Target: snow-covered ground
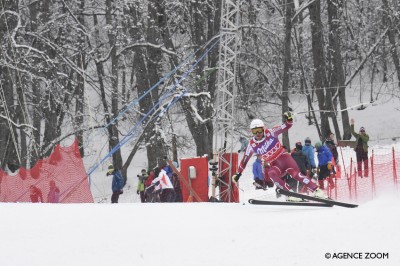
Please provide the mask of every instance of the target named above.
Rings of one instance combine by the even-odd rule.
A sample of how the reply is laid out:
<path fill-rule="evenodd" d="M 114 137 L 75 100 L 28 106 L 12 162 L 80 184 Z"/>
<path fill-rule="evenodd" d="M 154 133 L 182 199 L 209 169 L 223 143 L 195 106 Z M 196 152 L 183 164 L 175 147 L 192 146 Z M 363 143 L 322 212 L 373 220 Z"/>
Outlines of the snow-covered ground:
<path fill-rule="evenodd" d="M 108 204 L 24 204 L 18 203 L 0 204 L 0 265 L 42 266 L 53 265 L 77 266 L 100 265 L 145 265 L 150 266 L 169 265 L 214 266 L 271 265 L 303 265 L 307 266 L 326 265 L 400 265 L 400 214 L 400 202 L 398 193 L 391 193 L 364 204 L 355 209 L 349 209 L 337 207 L 329 208 L 258 206 L 253 205 L 208 203 L 176 204 L 141 204 L 137 203 L 112 205 Z M 370 253 L 381 258 L 367 258 Z M 334 257 L 329 259 L 329 254 Z"/>
<path fill-rule="evenodd" d="M 251 193 L 241 192 L 242 203 L 238 204 L 207 203 L 161 204 L 140 204 L 136 192 L 136 176 L 142 168 L 147 168 L 145 154 L 139 153 L 134 159 L 130 169 L 126 191 L 121 197 L 121 204 L 60 204 L 0 203 L 0 265 L 10 266 L 97 265 L 144 265 L 148 266 L 171 265 L 214 265 L 218 266 L 229 265 L 304 265 L 308 266 L 323 265 L 400 265 L 400 194 L 394 187 L 354 209 L 341 208 L 258 206 L 243 204 Z M 363 125 L 371 137 L 370 148 L 382 153 L 389 152 L 394 145 L 400 151 L 399 143 L 400 131 L 398 100 L 390 97 L 374 104 L 369 104 L 364 111 L 349 110 L 350 117 L 356 119 L 356 129 Z M 109 202 L 111 180 L 105 176 L 106 165 L 91 175 L 92 191 L 98 201 Z M 289 131 L 292 145 L 297 141 L 303 141 L 308 136 L 315 142 L 317 136 L 314 128 L 307 125 L 304 115 L 297 115 L 294 127 Z M 250 162 L 240 182 L 251 181 Z M 96 160 L 91 157 L 85 158 L 85 164 L 88 170 L 101 156 L 97 155 Z M 294 106 L 296 114 L 305 111 L 306 106 L 300 103 Z M 345 156 L 354 156 L 353 151 L 347 150 Z M 94 155 L 96 147 L 87 147 L 92 149 Z M 269 195 L 273 195 L 273 190 L 268 190 Z M 349 107 L 358 103 L 350 102 Z"/>

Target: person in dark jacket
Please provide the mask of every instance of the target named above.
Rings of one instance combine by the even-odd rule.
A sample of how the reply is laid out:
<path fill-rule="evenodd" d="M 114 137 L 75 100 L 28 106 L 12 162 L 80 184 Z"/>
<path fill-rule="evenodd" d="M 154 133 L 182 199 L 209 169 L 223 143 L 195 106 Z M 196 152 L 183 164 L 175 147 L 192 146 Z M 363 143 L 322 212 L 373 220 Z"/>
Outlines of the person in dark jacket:
<path fill-rule="evenodd" d="M 292 150 L 291 154 L 293 158 L 296 162 L 300 170 L 303 175 L 308 175 L 307 170 L 311 169 L 310 168 L 310 164 L 307 156 L 303 153 L 302 149 L 303 147 L 301 142 L 297 142 L 296 145 L 296 147 Z"/>
<path fill-rule="evenodd" d="M 125 184 L 125 180 L 119 170 L 116 169 L 115 170 L 113 165 L 109 165 L 107 173 L 107 176 L 111 175 L 113 176 L 112 183 L 112 190 L 111 203 L 118 203 L 119 197 L 122 193 L 123 195 L 123 188 Z"/>
<path fill-rule="evenodd" d="M 183 198 L 181 186 L 179 178 L 177 174 L 175 173 L 173 173 L 171 179 L 171 181 L 173 185 L 175 193 L 175 202 L 183 202 Z"/>
<path fill-rule="evenodd" d="M 356 139 L 356 146 L 355 148 L 357 164 L 357 168 L 358 176 L 361 177 L 368 177 L 369 173 L 368 160 L 368 146 L 369 136 L 366 132 L 364 127 L 360 127 L 359 133 L 356 133 L 354 129 L 354 119 L 351 119 L 351 130 L 352 134 Z M 362 166 L 364 166 L 364 174 L 362 171 Z"/>
<path fill-rule="evenodd" d="M 336 166 L 339 162 L 338 157 L 337 144 L 336 144 L 334 139 L 334 135 L 333 133 L 329 133 L 325 141 L 325 146 L 327 146 L 330 150 L 332 154 L 333 158 L 335 160 L 335 164 Z"/>
<path fill-rule="evenodd" d="M 291 151 L 291 155 L 296 162 L 302 174 L 307 176 L 309 175 L 308 170 L 310 169 L 310 165 L 308 159 L 308 158 L 302 151 L 303 146 L 301 142 L 297 142 L 295 148 Z M 296 192 L 300 191 L 302 187 L 301 183 L 291 178 L 286 182 L 293 182 L 293 184 L 289 184 L 291 187 L 295 188 L 295 192 Z"/>

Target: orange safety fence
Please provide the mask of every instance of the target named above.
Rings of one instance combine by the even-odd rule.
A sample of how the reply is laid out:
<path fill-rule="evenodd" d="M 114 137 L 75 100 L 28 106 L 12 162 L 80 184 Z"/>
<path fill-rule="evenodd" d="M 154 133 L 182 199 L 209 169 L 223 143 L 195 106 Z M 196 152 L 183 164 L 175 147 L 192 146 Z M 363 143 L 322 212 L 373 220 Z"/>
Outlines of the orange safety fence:
<path fill-rule="evenodd" d="M 87 176 L 79 151 L 77 139 L 70 147 L 61 147 L 58 143 L 52 154 L 47 158 L 39 160 L 31 169 L 20 168 L 15 174 L 8 174 L 0 169 L 0 202 L 33 202 L 56 203 L 94 203 Z"/>

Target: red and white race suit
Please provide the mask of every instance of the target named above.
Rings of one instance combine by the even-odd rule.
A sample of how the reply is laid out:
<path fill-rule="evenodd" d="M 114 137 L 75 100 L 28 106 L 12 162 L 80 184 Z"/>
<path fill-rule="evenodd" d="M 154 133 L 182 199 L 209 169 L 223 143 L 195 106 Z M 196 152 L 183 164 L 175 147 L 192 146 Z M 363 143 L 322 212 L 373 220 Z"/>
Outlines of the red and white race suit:
<path fill-rule="evenodd" d="M 270 129 L 264 129 L 264 135 L 262 139 L 256 140 L 254 136 L 250 141 L 245 151 L 245 153 L 240 163 L 238 172 L 242 173 L 251 157 L 255 153 L 261 156 L 265 164 L 264 179 L 268 181 L 268 177 L 272 179 L 277 187 L 287 190 L 291 189 L 282 178 L 284 176 L 288 173 L 295 179 L 304 184 L 313 192 L 318 186 L 314 183 L 306 176 L 302 174 L 295 161 L 289 153 L 288 154 L 279 141 L 278 136 L 292 127 L 293 123 L 287 121 L 280 126 L 277 126 Z"/>

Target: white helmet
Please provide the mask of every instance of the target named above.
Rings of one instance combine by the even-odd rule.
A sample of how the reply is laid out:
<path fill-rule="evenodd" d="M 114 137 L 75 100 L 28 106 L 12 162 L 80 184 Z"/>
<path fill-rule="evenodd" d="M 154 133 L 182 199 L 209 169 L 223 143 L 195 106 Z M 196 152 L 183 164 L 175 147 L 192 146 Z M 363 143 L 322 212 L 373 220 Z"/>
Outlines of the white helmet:
<path fill-rule="evenodd" d="M 254 121 L 253 119 L 250 125 L 250 130 L 256 128 L 264 128 L 264 124 L 262 120 L 258 119 L 254 119 Z"/>

